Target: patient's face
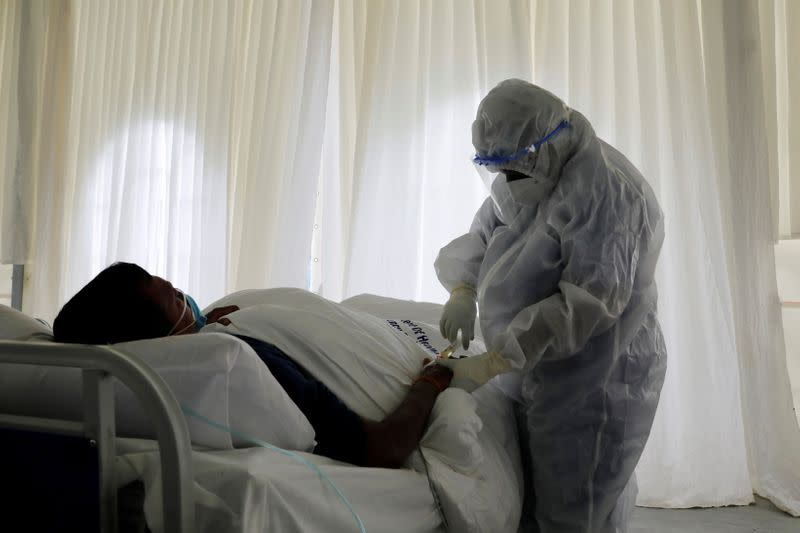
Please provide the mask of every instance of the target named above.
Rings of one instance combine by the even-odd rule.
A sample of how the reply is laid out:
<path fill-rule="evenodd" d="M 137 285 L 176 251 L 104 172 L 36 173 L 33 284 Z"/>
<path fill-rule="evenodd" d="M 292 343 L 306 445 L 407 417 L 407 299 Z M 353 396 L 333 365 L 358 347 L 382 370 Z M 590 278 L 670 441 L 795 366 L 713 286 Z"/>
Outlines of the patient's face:
<path fill-rule="evenodd" d="M 185 334 L 190 333 L 195 330 L 189 327 L 194 321 L 192 311 L 187 307 L 184 313 L 184 300 L 181 292 L 174 288 L 170 282 L 157 276 L 153 276 L 152 281 L 143 287 L 143 292 L 144 296 L 161 308 L 168 322 L 173 325 L 177 324 L 173 331 Z"/>

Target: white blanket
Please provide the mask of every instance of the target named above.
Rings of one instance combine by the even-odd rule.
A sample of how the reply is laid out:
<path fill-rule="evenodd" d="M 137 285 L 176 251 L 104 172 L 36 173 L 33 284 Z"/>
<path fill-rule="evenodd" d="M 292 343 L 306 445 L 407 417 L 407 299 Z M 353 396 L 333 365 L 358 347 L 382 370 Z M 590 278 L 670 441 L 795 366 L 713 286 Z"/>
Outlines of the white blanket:
<path fill-rule="evenodd" d="M 226 331 L 258 338 L 277 346 L 327 386 L 360 416 L 378 420 L 390 413 L 403 399 L 411 382 L 419 374 L 424 359 L 433 355 L 447 345 L 435 325 L 422 322 L 409 315 L 386 319 L 369 314 L 297 289 L 273 289 L 232 294 L 211 307 L 236 304 L 243 308 L 230 316 L 231 326 L 209 325 L 203 331 Z M 513 531 L 519 519 L 522 487 L 512 407 L 498 390 L 491 383 L 471 395 L 453 388 L 439 396 L 421 445 L 451 531 Z M 402 495 L 404 490 L 384 481 L 406 477 L 409 473 L 341 466 L 357 470 L 366 483 L 367 494 L 386 493 L 397 510 L 404 509 L 409 521 L 414 514 Z M 236 516 L 243 518 L 237 511 L 261 509 L 255 516 L 268 515 L 267 510 L 243 501 L 263 492 L 242 489 L 230 480 L 220 486 L 212 475 L 204 491 L 224 500 Z M 418 524 L 407 523 L 403 530 L 430 530 L 431 499 L 426 480 L 422 477 L 426 504 L 416 509 Z M 251 485 L 254 477 L 269 485 L 276 482 L 273 476 L 264 474 L 255 462 L 237 464 Z M 347 520 L 347 509 L 339 502 L 338 519 L 329 518 L 325 530 L 352 530 L 353 519 Z M 268 461 L 272 470 L 277 460 L 282 466 L 298 472 L 306 468 L 301 465 L 289 466 L 290 460 L 272 455 L 267 460 L 260 449 L 252 456 Z M 336 497 L 316 480 L 317 492 L 327 506 L 336 504 Z M 419 454 L 415 452 L 406 465 L 424 475 L 425 469 Z M 285 494 L 265 498 L 266 505 L 276 498 L 285 506 L 293 499 Z M 312 505 L 320 504 L 305 488 L 298 491 Z M 141 454 L 138 470 L 142 473 L 148 470 Z M 288 505 L 299 513 L 304 514 L 302 505 Z M 229 465 L 227 471 L 232 478 L 238 470 Z M 484 347 L 478 341 L 470 348 L 479 351 Z M 415 475 L 413 485 L 420 491 L 419 477 Z M 317 463 L 336 464 L 324 459 L 313 458 Z M 316 475 L 310 471 L 301 475 L 313 479 Z M 378 530 L 397 531 L 396 525 Z M 380 476 L 370 476 L 369 472 L 381 472 Z M 269 521 L 261 521 L 261 526 L 269 526 Z"/>

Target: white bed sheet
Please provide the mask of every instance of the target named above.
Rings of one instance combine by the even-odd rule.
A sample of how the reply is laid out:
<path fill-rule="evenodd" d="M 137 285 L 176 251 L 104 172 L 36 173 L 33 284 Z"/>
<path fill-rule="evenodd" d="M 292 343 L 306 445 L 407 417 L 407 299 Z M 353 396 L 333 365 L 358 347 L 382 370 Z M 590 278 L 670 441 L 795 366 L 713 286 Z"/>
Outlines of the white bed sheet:
<path fill-rule="evenodd" d="M 196 528 L 197 533 L 282 532 L 359 532 L 356 520 L 331 487 L 308 467 L 292 459 L 266 449 L 250 448 L 237 450 L 194 452 L 193 457 Z M 319 466 L 347 497 L 369 533 L 396 532 L 423 533 L 441 531 L 439 518 L 425 477 L 413 471 L 353 467 L 321 456 L 298 452 L 306 459 Z M 149 529 L 155 533 L 164 532 L 162 521 L 160 471 L 153 441 L 130 441 L 118 445 L 127 452 L 122 457 L 119 471 L 123 472 L 120 483 L 141 478 L 145 484 L 145 512 Z"/>
<path fill-rule="evenodd" d="M 194 492 L 198 519 L 197 531 L 359 531 L 355 519 L 331 488 L 306 466 L 270 450 L 252 449 L 214 452 L 194 452 L 195 479 Z M 435 473 L 437 485 L 448 487 L 447 494 L 440 493 L 450 508 L 458 507 L 457 521 L 469 521 L 471 531 L 515 531 L 521 509 L 522 483 L 515 422 L 511 404 L 498 387 L 491 383 L 475 392 L 477 412 L 484 424 L 477 437 L 484 459 L 470 478 L 480 478 L 478 484 L 455 471 L 438 468 Z M 439 530 L 441 522 L 426 477 L 412 470 L 371 469 L 355 467 L 310 454 L 302 455 L 319 465 L 348 498 L 370 532 L 414 531 L 427 532 Z M 343 304 L 382 318 L 411 319 L 420 324 L 427 324 L 426 331 L 432 331 L 439 306 L 361 295 Z M 161 503 L 158 455 L 154 452 L 132 450 L 123 457 L 131 475 L 144 480 L 147 494 L 145 507 L 149 527 L 156 533 L 160 531 Z M 444 340 L 439 338 L 425 341 L 442 350 Z M 456 493 L 463 478 L 464 494 Z"/>

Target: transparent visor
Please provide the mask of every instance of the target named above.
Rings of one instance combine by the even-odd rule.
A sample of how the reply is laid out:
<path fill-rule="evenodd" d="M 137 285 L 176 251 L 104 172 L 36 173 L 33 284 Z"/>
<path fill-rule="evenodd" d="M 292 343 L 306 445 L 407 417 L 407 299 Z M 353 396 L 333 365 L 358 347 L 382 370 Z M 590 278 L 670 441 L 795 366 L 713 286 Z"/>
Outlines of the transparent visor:
<path fill-rule="evenodd" d="M 486 188 L 487 192 L 490 192 L 494 181 L 500 174 L 500 169 L 495 167 L 489 167 L 475 163 L 473 162 L 475 169 Z"/>
<path fill-rule="evenodd" d="M 489 191 L 491 189 L 491 185 L 503 167 L 509 163 L 517 160 L 529 154 L 537 151 L 542 145 L 551 140 L 562 131 L 570 127 L 569 121 L 561 121 L 558 126 L 541 139 L 528 146 L 523 148 L 512 154 L 507 156 L 482 156 L 478 153 L 473 157 L 472 161 L 481 179 Z"/>

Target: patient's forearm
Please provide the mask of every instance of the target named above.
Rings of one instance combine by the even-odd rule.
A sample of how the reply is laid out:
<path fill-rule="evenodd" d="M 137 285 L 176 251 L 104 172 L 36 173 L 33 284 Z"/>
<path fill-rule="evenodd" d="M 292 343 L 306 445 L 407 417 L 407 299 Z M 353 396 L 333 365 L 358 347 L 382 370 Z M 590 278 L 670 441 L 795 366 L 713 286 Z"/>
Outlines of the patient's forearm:
<path fill-rule="evenodd" d="M 420 441 L 429 416 L 440 390 L 435 384 L 425 381 L 418 381 L 410 387 L 408 394 L 399 407 L 380 422 L 364 421 L 367 440 L 366 466 L 397 468 L 401 466 Z M 437 369 L 437 380 L 446 385 L 452 376 L 448 369 Z"/>

